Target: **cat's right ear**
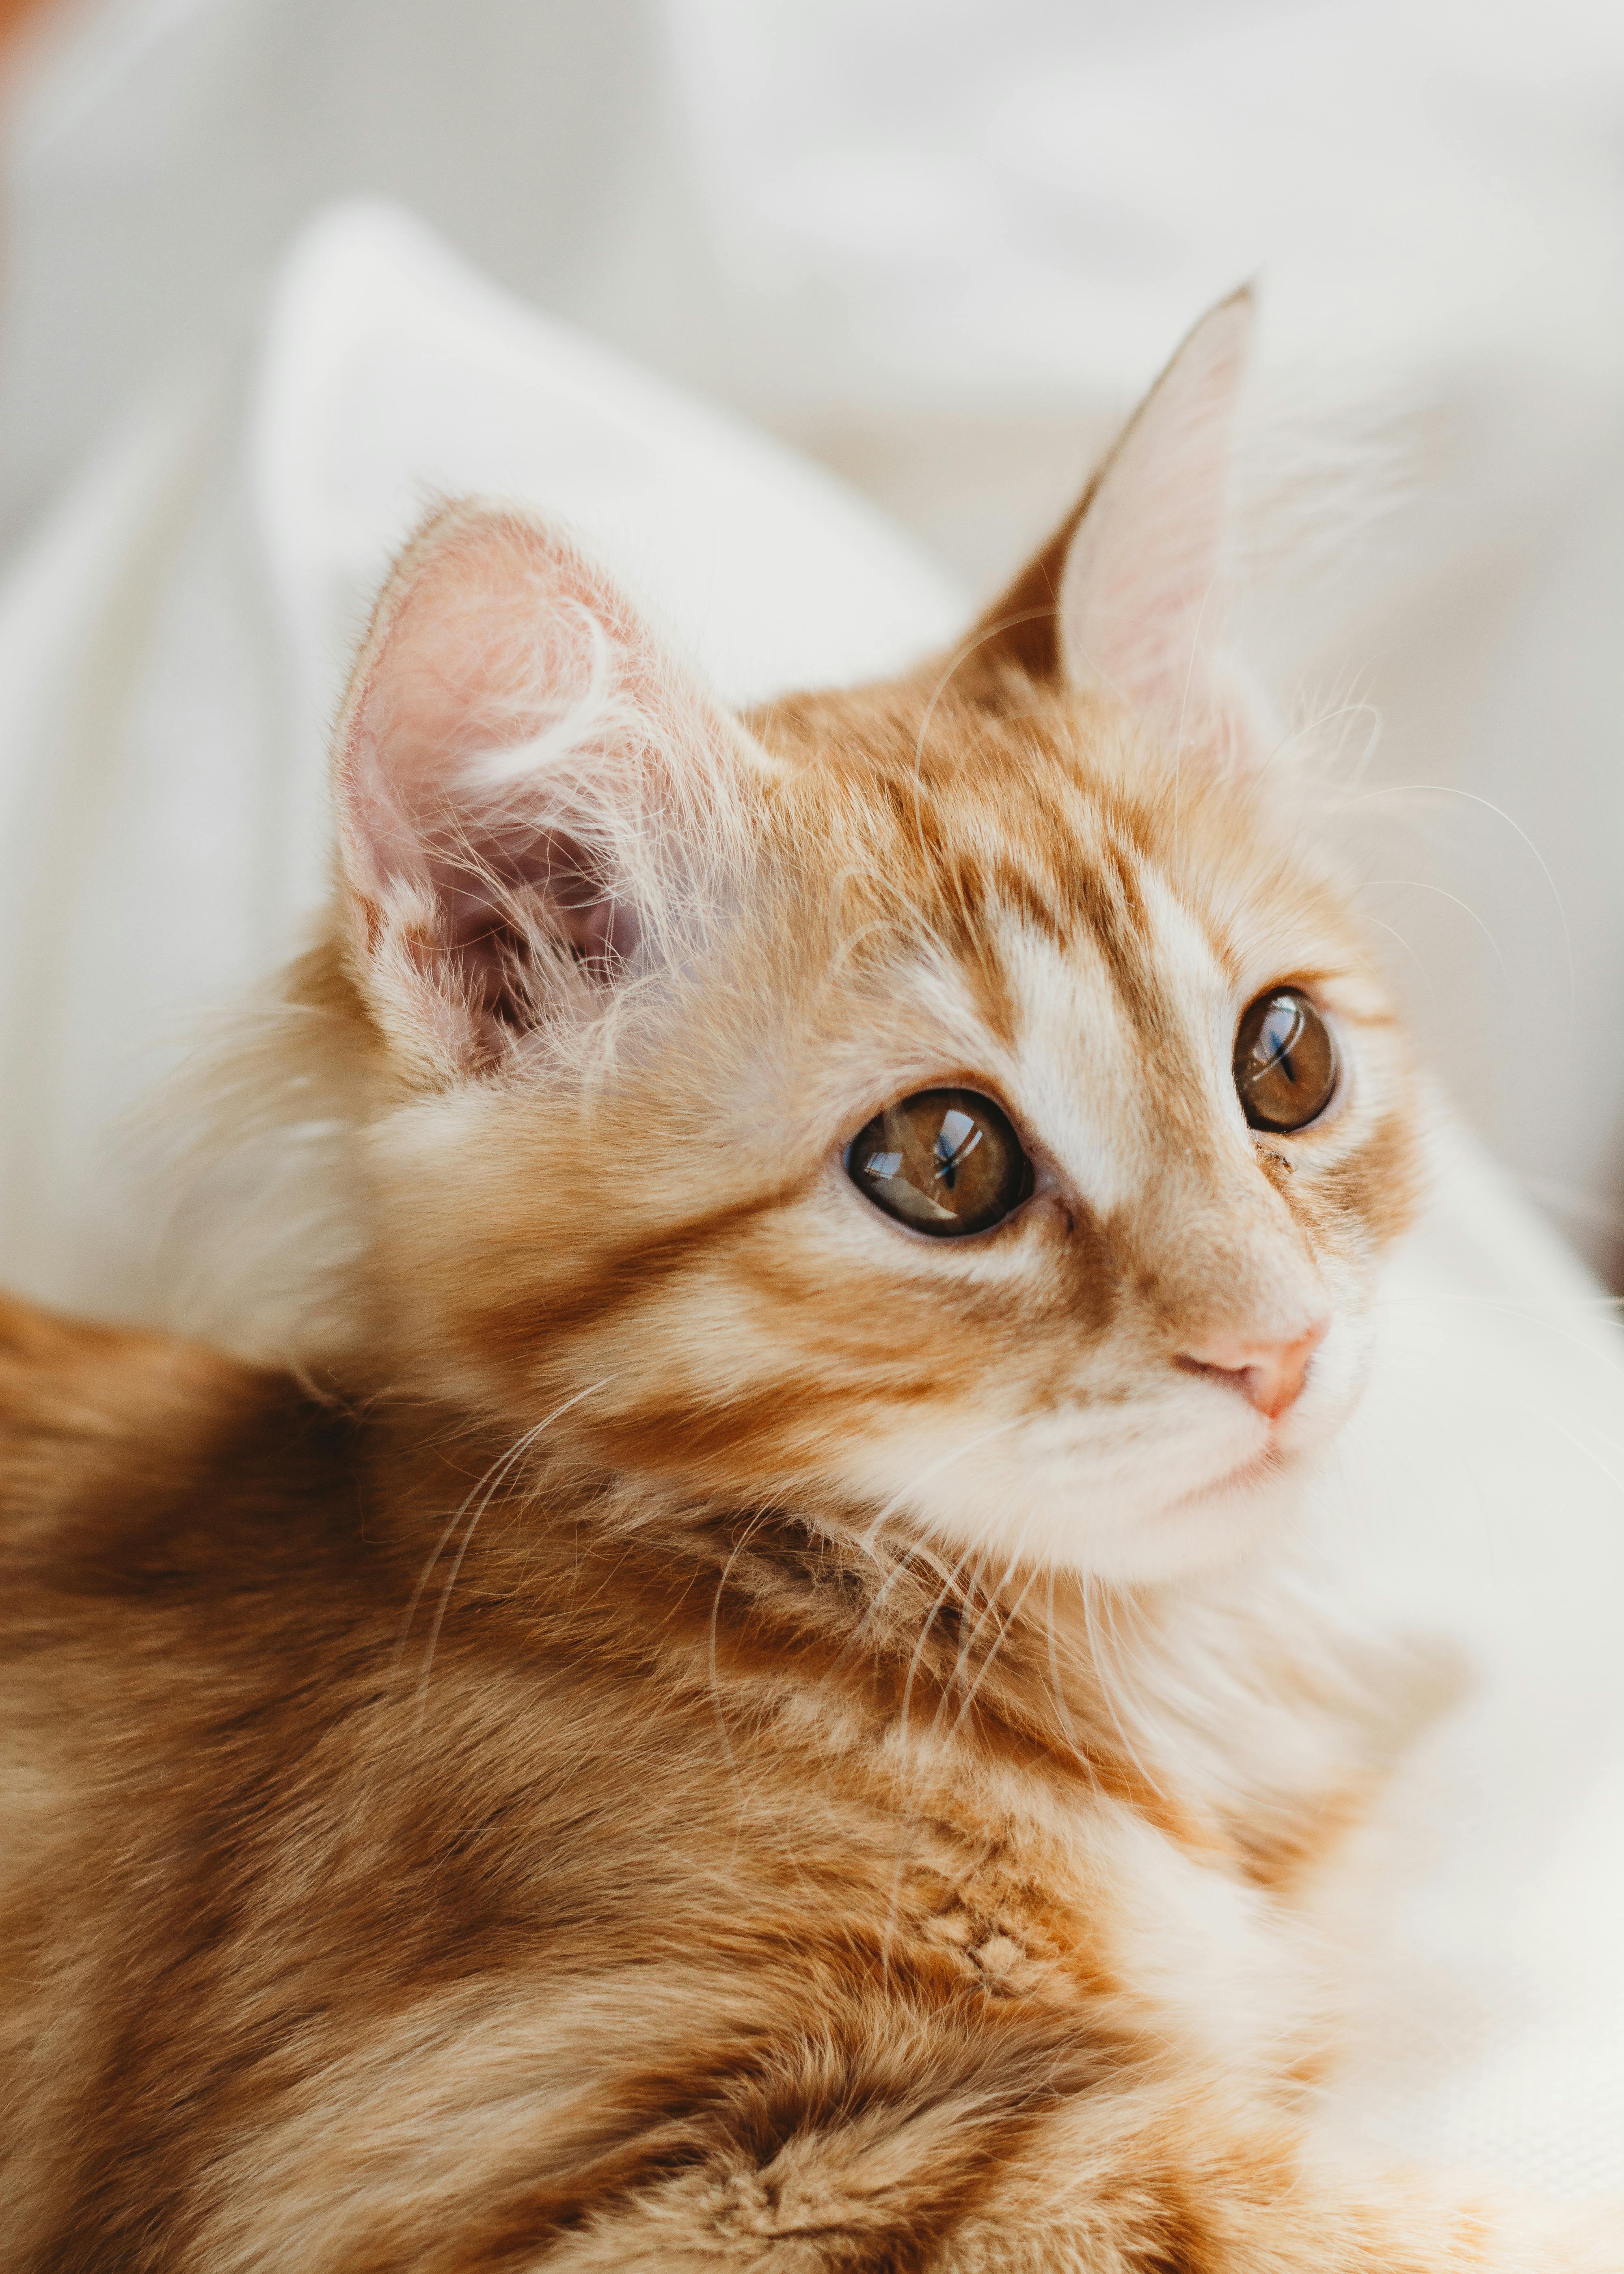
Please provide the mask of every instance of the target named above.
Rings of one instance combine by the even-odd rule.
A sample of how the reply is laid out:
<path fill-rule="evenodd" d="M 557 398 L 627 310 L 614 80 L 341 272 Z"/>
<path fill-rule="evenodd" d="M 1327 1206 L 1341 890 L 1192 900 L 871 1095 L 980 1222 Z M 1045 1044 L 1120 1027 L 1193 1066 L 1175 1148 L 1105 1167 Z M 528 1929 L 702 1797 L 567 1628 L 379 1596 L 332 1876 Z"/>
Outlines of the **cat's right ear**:
<path fill-rule="evenodd" d="M 1256 328 L 1252 293 L 1246 288 L 1214 307 L 1187 336 L 1131 420 L 1067 521 L 978 627 L 970 653 L 990 662 L 1013 663 L 1031 679 L 1108 689 L 1143 718 L 1203 737 L 1205 719 L 1224 707 L 1225 573 L 1229 548 L 1235 429 Z"/>
<path fill-rule="evenodd" d="M 335 773 L 342 904 L 352 971 L 379 1026 L 417 1078 L 443 1084 L 511 1060 L 548 1020 L 593 1016 L 617 989 L 683 950 L 737 847 L 743 779 L 769 764 L 736 719 L 689 680 L 620 592 L 566 539 L 514 508 L 464 502 L 435 514 L 409 546 L 383 592 L 340 718 Z"/>

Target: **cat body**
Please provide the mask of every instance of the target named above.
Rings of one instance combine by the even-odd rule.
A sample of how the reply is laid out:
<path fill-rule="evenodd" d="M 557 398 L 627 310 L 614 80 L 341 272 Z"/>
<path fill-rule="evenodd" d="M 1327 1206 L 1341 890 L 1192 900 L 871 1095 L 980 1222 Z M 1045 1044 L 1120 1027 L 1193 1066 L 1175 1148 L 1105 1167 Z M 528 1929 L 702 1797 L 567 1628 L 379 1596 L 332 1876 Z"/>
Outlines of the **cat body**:
<path fill-rule="evenodd" d="M 957 654 L 884 686 L 723 713 L 570 544 L 500 506 L 447 508 L 402 557 L 360 659 L 337 742 L 339 875 L 333 928 L 283 990 L 269 1118 L 343 1137 L 326 1344 L 293 1372 L 12 1310 L 0 1319 L 5 1730 L 4 2257 L 19 2270 L 470 2274 L 476 2269 L 1087 2270 L 1087 2274 L 1624 2269 L 1624 2228 L 1338 2162 L 1313 2125 L 1312 2083 L 1335 2047 L 1335 1982 L 1319 1908 L 1355 1825 L 1440 1686 L 1411 1654 L 1348 1627 L 1295 1560 L 1293 1518 L 1364 1374 L 1380 1260 L 1416 1205 L 1422 1156 L 1411 1071 L 1379 975 L 1261 711 L 1207 637 L 1248 309 L 1234 301 L 1194 334 L 1060 536 Z"/>
<path fill-rule="evenodd" d="M 500 1449 L 434 1407 L 336 1416 L 291 1383 L 195 1350 L 16 1315 L 6 1337 L 7 1579 L 8 1856 L 8 2265 L 233 2268 L 971 2264 L 1227 2264 L 1293 2180 L 1290 2071 L 1322 2053 L 1319 1962 L 1295 1928 L 1291 1891 L 1380 1758 L 1353 1743 L 1355 1687 L 1326 1669 L 1249 1664 L 1221 1607 L 1184 1607 L 1189 1636 L 1135 1636 L 1229 1700 L 1222 1758 L 1169 1775 L 1187 1696 L 1129 1749 L 1065 1625 L 966 1594 L 950 1621 L 935 1572 L 874 1560 L 786 1517 L 600 1507 L 583 1521 L 539 1479 L 499 1482 Z M 1070 2259 L 1033 2255 L 1074 2195 L 1079 2220 Z M 424 1540 L 457 1527 L 425 1581 Z"/>

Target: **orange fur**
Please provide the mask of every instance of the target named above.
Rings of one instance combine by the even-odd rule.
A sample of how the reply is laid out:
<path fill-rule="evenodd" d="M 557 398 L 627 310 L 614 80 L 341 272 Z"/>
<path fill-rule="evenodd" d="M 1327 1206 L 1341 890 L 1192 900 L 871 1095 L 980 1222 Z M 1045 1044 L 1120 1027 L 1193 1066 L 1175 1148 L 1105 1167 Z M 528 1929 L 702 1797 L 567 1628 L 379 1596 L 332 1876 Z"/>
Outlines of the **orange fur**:
<path fill-rule="evenodd" d="M 1234 379 L 1229 336 L 1173 369 L 1100 484 L 1109 533 L 1073 577 L 1064 538 L 965 651 L 880 688 L 793 697 L 737 721 L 687 686 L 626 606 L 564 543 L 505 508 L 450 508 L 417 538 L 384 599 L 339 733 L 340 883 L 331 933 L 289 982 L 260 1127 L 319 1126 L 344 1156 L 325 1220 L 342 1219 L 293 1370 L 0 1311 L 6 1828 L 0 1848 L 4 2265 L 45 2274 L 475 2274 L 475 2270 L 933 2270 L 933 2274 L 1619 2274 L 1619 2229 L 1335 2161 L 1304 2082 L 1335 2051 L 1335 1998 L 1309 1898 L 1440 1685 L 1404 1650 L 1343 1628 L 1291 1559 L 1291 1510 L 1358 1387 L 1377 1265 L 1414 1204 L 1417 1171 L 1404 1049 L 1344 895 L 1224 671 L 1169 704 L 1154 676 L 1177 628 L 1135 623 L 1118 685 L 1098 595 L 1129 589 L 1200 615 L 1207 569 L 1176 545 L 1116 566 L 1142 525 L 1119 486 L 1167 433 L 1197 437 L 1189 480 L 1211 479 L 1222 404 L 1178 395 Z M 929 1241 L 880 1216 L 844 1172 L 844 1144 L 889 1101 L 947 1083 L 1000 1100 L 1036 1163 L 1031 1199 L 984 1235 Z M 1229 1058 L 1244 1004 L 1287 980 L 1311 992 L 1339 1035 L 1346 1079 L 1320 1122 L 1266 1138 L 1241 1116 Z M 1220 1331 L 1294 1337 L 1328 1321 L 1299 1401 L 1267 1416 L 1193 1357 Z M 1034 641 L 1031 594 L 1056 577 L 1064 640 Z"/>

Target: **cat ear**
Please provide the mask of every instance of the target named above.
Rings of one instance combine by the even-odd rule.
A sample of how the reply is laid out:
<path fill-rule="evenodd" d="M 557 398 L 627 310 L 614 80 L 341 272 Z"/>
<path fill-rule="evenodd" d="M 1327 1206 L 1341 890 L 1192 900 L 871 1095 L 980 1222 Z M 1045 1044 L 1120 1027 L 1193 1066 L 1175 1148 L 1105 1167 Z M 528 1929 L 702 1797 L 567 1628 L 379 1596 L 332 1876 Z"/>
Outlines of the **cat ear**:
<path fill-rule="evenodd" d="M 1056 678 L 1077 686 L 1101 681 L 1140 713 L 1177 719 L 1199 712 L 1210 693 L 1214 659 L 1225 630 L 1222 583 L 1229 532 L 1234 429 L 1254 330 L 1253 296 L 1247 287 L 1214 308 L 1189 335 L 1140 406 L 1065 524 L 983 622 L 985 644 L 1038 678 Z"/>
<path fill-rule="evenodd" d="M 353 968 L 380 1027 L 420 1071 L 441 1080 L 483 1071 L 513 1054 L 547 1020 L 601 1008 L 606 994 L 672 954 L 706 894 L 737 808 L 730 775 L 764 759 L 737 722 L 682 676 L 620 593 L 566 540 L 512 508 L 449 505 L 427 522 L 400 560 L 381 599 L 340 719 L 335 771 L 341 890 Z"/>

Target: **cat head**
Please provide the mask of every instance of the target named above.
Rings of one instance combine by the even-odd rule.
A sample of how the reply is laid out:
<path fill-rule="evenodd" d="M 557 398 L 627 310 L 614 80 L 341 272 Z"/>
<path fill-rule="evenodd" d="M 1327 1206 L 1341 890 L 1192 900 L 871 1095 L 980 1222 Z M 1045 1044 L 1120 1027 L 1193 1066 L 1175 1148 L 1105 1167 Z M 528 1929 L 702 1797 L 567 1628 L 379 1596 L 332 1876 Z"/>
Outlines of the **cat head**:
<path fill-rule="evenodd" d="M 741 718 L 712 698 L 569 540 L 512 508 L 464 503 L 432 518 L 395 569 L 354 677 L 337 742 L 341 941 L 381 1082 L 370 1143 L 380 1319 L 396 1378 L 465 1404 L 581 1465 L 732 1505 L 793 1504 L 831 1524 L 922 1533 L 956 1559 L 1151 1581 L 1235 1554 L 1275 1518 L 1350 1410 L 1365 1366 L 1374 1266 L 1411 1206 L 1415 1116 L 1401 1039 L 1343 893 L 1312 851 L 1291 760 L 1222 650 L 1232 427 L 1252 318 L 1244 295 L 1217 308 L 1186 342 L 1058 535 L 957 651 L 888 684 L 789 698 Z"/>

